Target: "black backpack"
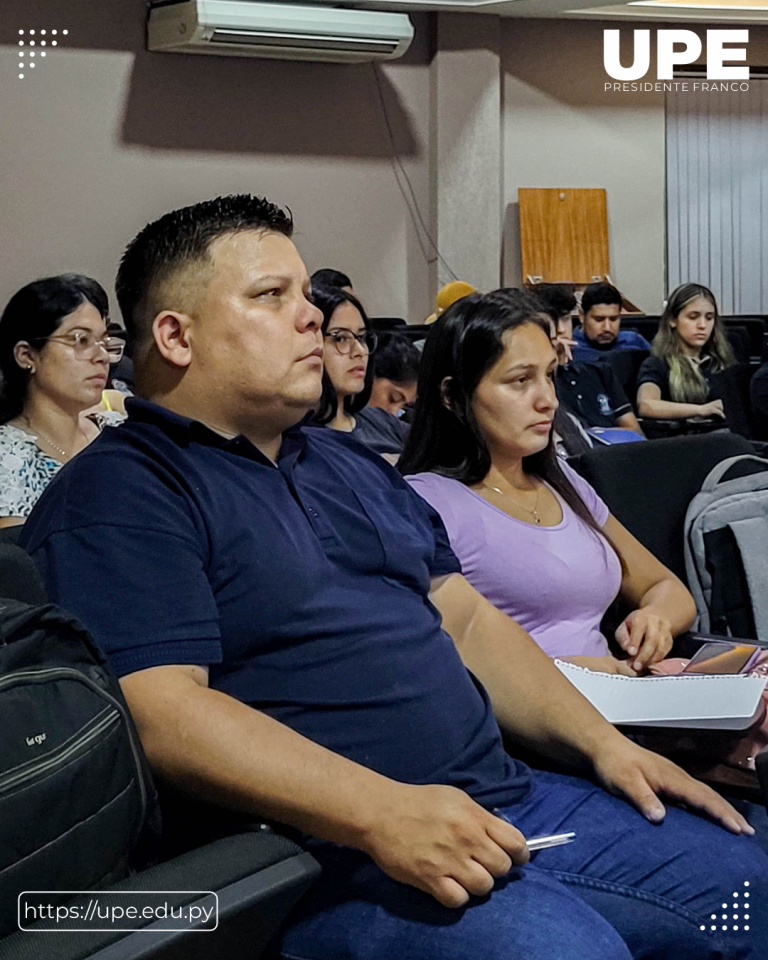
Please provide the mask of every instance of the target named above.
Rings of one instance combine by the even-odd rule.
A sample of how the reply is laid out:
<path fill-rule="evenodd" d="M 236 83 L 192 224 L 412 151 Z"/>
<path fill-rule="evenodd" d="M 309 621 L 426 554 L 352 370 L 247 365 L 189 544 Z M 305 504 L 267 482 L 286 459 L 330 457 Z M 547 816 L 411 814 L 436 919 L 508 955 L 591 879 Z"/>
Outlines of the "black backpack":
<path fill-rule="evenodd" d="M 159 834 L 159 816 L 155 791 L 139 740 L 118 683 L 97 646 L 79 622 L 53 605 L 32 606 L 14 600 L 0 599 L 0 936 L 15 929 L 18 893 L 28 890 L 72 891 L 103 887 L 126 876 L 132 868 L 150 864 Z M 58 898 L 62 901 L 73 898 L 70 892 Z"/>

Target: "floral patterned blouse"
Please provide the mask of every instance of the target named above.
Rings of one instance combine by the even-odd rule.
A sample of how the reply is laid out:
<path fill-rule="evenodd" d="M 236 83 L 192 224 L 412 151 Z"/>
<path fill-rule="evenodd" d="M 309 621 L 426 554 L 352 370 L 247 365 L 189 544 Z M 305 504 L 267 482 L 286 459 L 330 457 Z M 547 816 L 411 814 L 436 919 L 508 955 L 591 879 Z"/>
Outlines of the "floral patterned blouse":
<path fill-rule="evenodd" d="M 37 446 L 35 435 L 11 424 L 0 425 L 0 517 L 28 517 L 44 489 L 64 464 L 44 452 Z M 97 414 L 92 417 L 101 430 L 105 425 L 116 426 L 125 419 L 124 415 L 111 411 Z"/>

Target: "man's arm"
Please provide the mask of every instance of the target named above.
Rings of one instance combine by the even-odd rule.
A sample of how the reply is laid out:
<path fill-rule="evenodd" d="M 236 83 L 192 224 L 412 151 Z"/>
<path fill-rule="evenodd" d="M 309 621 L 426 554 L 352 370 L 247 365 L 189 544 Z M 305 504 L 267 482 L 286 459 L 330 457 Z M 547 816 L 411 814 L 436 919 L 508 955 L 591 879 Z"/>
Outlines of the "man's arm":
<path fill-rule="evenodd" d="M 633 412 L 629 411 L 617 417 L 617 426 L 623 429 L 631 430 L 644 438 L 644 434 L 637 418 Z"/>
<path fill-rule="evenodd" d="M 452 638 L 465 665 L 485 685 L 500 726 L 516 740 L 549 757 L 583 766 L 595 773 L 609 791 L 627 797 L 650 821 L 661 821 L 665 812 L 657 794 L 664 794 L 712 816 L 734 832 L 753 832 L 744 819 L 718 794 L 690 777 L 674 764 L 629 742 L 584 699 L 523 629 L 479 594 L 460 574 L 434 580 L 430 598 L 443 617 L 443 626 Z"/>
<path fill-rule="evenodd" d="M 270 717 L 222 693 L 209 689 L 207 670 L 197 666 L 173 665 L 150 668 L 122 677 L 121 684 L 149 760 L 156 775 L 188 793 L 254 815 L 274 819 L 324 839 L 364 850 L 392 877 L 423 890 L 451 908 L 463 905 L 471 894 L 484 895 L 491 890 L 495 878 L 505 875 L 514 863 L 521 864 L 529 859 L 524 839 L 515 827 L 483 809 L 459 789 L 442 785 L 421 786 L 396 782 L 314 743 Z"/>

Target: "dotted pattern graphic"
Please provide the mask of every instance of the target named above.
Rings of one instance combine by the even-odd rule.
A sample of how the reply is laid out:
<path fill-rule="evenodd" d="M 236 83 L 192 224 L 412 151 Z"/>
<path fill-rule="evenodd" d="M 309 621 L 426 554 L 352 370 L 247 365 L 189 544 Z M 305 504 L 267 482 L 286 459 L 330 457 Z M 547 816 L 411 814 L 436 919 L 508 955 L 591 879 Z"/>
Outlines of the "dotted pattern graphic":
<path fill-rule="evenodd" d="M 67 36 L 70 31 L 53 29 L 49 30 L 43 29 L 37 30 L 18 30 L 20 38 L 18 42 L 19 49 L 18 79 L 22 80 L 28 75 L 27 71 L 34 69 L 39 62 L 38 58 L 45 58 L 48 51 L 43 48 L 59 46 L 59 37 Z"/>
<path fill-rule="evenodd" d="M 745 889 L 740 892 L 734 892 L 732 896 L 732 902 L 730 906 L 726 903 L 722 903 L 723 913 L 719 915 L 715 913 L 710 915 L 711 924 L 708 929 L 713 932 L 719 928 L 723 931 L 749 931 L 750 909 L 749 881 L 745 881 L 743 885 Z M 708 925 L 704 924 L 699 927 L 704 932 Z M 726 912 L 730 909 L 730 914 Z M 731 921 L 730 925 L 726 921 Z"/>

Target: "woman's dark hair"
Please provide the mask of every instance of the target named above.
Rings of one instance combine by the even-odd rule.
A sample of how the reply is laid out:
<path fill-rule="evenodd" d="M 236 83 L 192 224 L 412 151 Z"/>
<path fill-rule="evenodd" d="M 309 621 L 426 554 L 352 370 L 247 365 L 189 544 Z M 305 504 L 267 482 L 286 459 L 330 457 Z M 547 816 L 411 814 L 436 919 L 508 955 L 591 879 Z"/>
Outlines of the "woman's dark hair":
<path fill-rule="evenodd" d="M 97 281 L 79 274 L 66 274 L 35 281 L 24 286 L 11 298 L 0 318 L 0 371 L 2 375 L 2 389 L 0 393 L 0 423 L 6 423 L 22 413 L 26 398 L 29 375 L 16 361 L 14 351 L 17 344 L 23 341 L 39 347 L 58 328 L 62 320 L 86 301 L 94 306 L 104 320 L 108 319 L 109 307 L 107 294 Z"/>
<path fill-rule="evenodd" d="M 415 383 L 418 379 L 421 360 L 421 353 L 408 338 L 396 333 L 379 333 L 375 354 L 373 355 L 374 379 L 382 378 L 398 384 Z"/>
<path fill-rule="evenodd" d="M 538 326 L 550 338 L 550 320 L 542 316 L 540 303 L 525 292 L 514 289 L 505 289 L 486 294 L 472 294 L 456 302 L 437 319 L 428 334 L 424 347 L 415 409 L 405 447 L 397 466 L 403 476 L 430 471 L 458 480 L 467 485 L 479 484 L 491 468 L 491 456 L 474 414 L 473 399 L 479 383 L 501 356 L 505 348 L 504 335 L 527 324 Z M 551 433 L 545 450 L 523 459 L 523 471 L 547 482 L 596 534 L 606 536 L 560 467 Z M 446 379 L 450 410 L 443 401 L 441 386 Z"/>
<path fill-rule="evenodd" d="M 313 290 L 313 301 L 323 314 L 322 333 L 326 333 L 335 309 L 345 302 L 352 304 L 360 313 L 366 330 L 371 329 L 369 320 L 359 300 L 353 295 L 339 288 L 321 287 Z M 337 393 L 326 371 L 323 370 L 322 393 L 318 407 L 313 417 L 313 422 L 324 425 L 332 421 L 337 413 L 338 406 Z M 344 399 L 344 408 L 347 413 L 354 414 L 363 409 L 369 401 L 372 388 L 374 371 L 372 359 L 369 355 L 363 389 L 360 393 Z"/>
<path fill-rule="evenodd" d="M 340 271 L 330 268 L 323 268 L 314 272 L 311 277 L 311 282 L 313 290 L 319 287 L 353 287 L 350 278 L 345 274 Z"/>

